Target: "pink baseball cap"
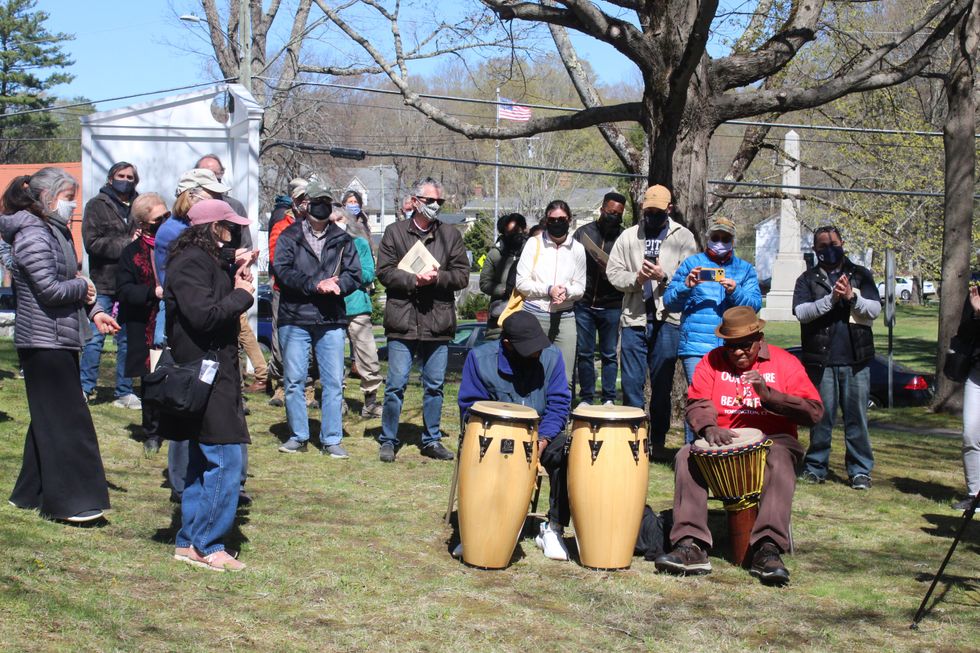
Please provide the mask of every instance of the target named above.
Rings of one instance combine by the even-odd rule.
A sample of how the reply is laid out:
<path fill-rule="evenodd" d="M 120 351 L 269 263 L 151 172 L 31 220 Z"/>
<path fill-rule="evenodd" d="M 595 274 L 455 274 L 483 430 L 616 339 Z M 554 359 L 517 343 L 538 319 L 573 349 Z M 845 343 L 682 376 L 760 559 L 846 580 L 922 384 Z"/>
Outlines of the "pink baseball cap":
<path fill-rule="evenodd" d="M 250 225 L 249 220 L 236 214 L 230 205 L 223 200 L 211 199 L 200 201 L 192 206 L 188 213 L 191 225 L 198 225 L 216 222 L 225 221 L 240 225 Z"/>

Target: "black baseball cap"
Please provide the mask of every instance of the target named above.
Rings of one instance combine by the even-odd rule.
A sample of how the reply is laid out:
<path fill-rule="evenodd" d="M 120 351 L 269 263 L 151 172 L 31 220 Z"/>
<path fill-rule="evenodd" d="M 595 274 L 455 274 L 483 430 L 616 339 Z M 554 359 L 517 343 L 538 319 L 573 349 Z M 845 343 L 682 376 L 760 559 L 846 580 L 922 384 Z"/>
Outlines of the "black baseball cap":
<path fill-rule="evenodd" d="M 505 318 L 502 327 L 502 338 L 508 340 L 520 356 L 527 357 L 539 352 L 551 345 L 551 342 L 545 334 L 538 320 L 527 311 L 518 311 Z"/>

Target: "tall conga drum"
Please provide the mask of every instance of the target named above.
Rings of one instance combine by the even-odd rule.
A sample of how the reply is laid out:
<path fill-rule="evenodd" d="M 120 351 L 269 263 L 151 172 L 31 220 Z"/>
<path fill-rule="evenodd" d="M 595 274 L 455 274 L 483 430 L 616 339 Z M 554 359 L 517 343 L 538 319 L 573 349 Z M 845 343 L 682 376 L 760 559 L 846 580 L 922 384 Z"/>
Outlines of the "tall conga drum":
<path fill-rule="evenodd" d="M 472 566 L 493 569 L 505 568 L 511 559 L 527 513 L 536 478 L 538 463 L 537 437 L 539 417 L 534 408 L 503 402 L 477 401 L 470 409 L 460 449 L 458 515 L 463 561 Z"/>
<path fill-rule="evenodd" d="M 581 564 L 587 567 L 599 569 L 627 569 L 631 564 L 647 494 L 649 467 L 646 415 L 642 409 L 632 407 L 583 405 L 572 411 L 572 431 L 569 446 L 567 476 L 570 507 Z"/>
<path fill-rule="evenodd" d="M 760 430 L 751 428 L 734 428 L 737 435 L 729 445 L 711 445 L 704 439 L 697 439 L 691 446 L 690 454 L 704 477 L 713 498 L 721 500 L 727 510 L 730 547 L 730 559 L 734 564 L 743 565 L 748 557 L 750 536 L 756 520 L 763 485 L 767 453 L 772 444 Z"/>

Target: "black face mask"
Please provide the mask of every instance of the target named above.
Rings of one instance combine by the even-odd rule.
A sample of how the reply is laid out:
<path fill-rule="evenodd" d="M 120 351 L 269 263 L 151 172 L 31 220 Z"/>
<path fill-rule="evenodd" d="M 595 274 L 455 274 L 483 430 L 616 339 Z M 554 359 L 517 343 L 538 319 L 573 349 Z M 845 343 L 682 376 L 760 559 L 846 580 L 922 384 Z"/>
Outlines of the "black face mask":
<path fill-rule="evenodd" d="M 242 233 L 242 226 L 237 224 L 228 224 L 226 225 L 230 232 L 231 238 L 224 246 L 231 247 L 234 251 L 241 247 Z"/>
<path fill-rule="evenodd" d="M 121 179 L 113 179 L 110 185 L 117 194 L 129 196 L 135 188 L 135 182 Z"/>
<path fill-rule="evenodd" d="M 553 238 L 562 238 L 567 235 L 570 225 L 568 221 L 564 220 L 558 220 L 556 221 L 548 221 L 546 224 L 546 229 L 549 235 Z"/>
<path fill-rule="evenodd" d="M 645 231 L 648 235 L 654 235 L 660 232 L 664 227 L 667 221 L 668 215 L 664 212 L 658 212 L 654 213 L 644 213 Z"/>
<path fill-rule="evenodd" d="M 844 250 L 842 246 L 831 245 L 816 251 L 816 256 L 819 262 L 827 266 L 834 267 L 840 263 L 844 257 Z"/>
<path fill-rule="evenodd" d="M 236 248 L 228 244 L 222 244 L 219 250 L 219 261 L 222 266 L 230 269 L 235 265 L 236 255 Z"/>
<path fill-rule="evenodd" d="M 599 217 L 599 226 L 602 231 L 606 233 L 614 232 L 621 227 L 623 216 L 620 214 L 601 213 Z"/>
<path fill-rule="evenodd" d="M 328 220 L 332 212 L 332 208 L 331 204 L 322 202 L 318 202 L 314 203 L 311 203 L 308 210 L 309 215 L 319 220 Z"/>
<path fill-rule="evenodd" d="M 525 233 L 518 231 L 503 235 L 503 243 L 508 250 L 515 251 L 520 251 L 522 248 L 526 238 Z"/>

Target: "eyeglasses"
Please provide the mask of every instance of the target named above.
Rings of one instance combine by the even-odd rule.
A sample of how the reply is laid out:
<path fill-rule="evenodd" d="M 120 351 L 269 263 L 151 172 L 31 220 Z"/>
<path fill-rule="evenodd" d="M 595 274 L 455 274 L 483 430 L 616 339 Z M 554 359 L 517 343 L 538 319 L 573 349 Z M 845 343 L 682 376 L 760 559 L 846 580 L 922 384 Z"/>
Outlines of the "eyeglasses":
<path fill-rule="evenodd" d="M 415 198 L 420 200 L 424 203 L 428 205 L 434 203 L 441 207 L 445 203 L 445 199 L 441 198 L 433 198 L 424 196 L 416 195 Z"/>
<path fill-rule="evenodd" d="M 551 215 L 546 218 L 547 222 L 570 221 L 570 217 L 566 215 Z"/>
<path fill-rule="evenodd" d="M 752 337 L 754 338 L 735 342 L 725 341 L 723 346 L 730 351 L 748 351 L 758 341 L 758 337 Z"/>

